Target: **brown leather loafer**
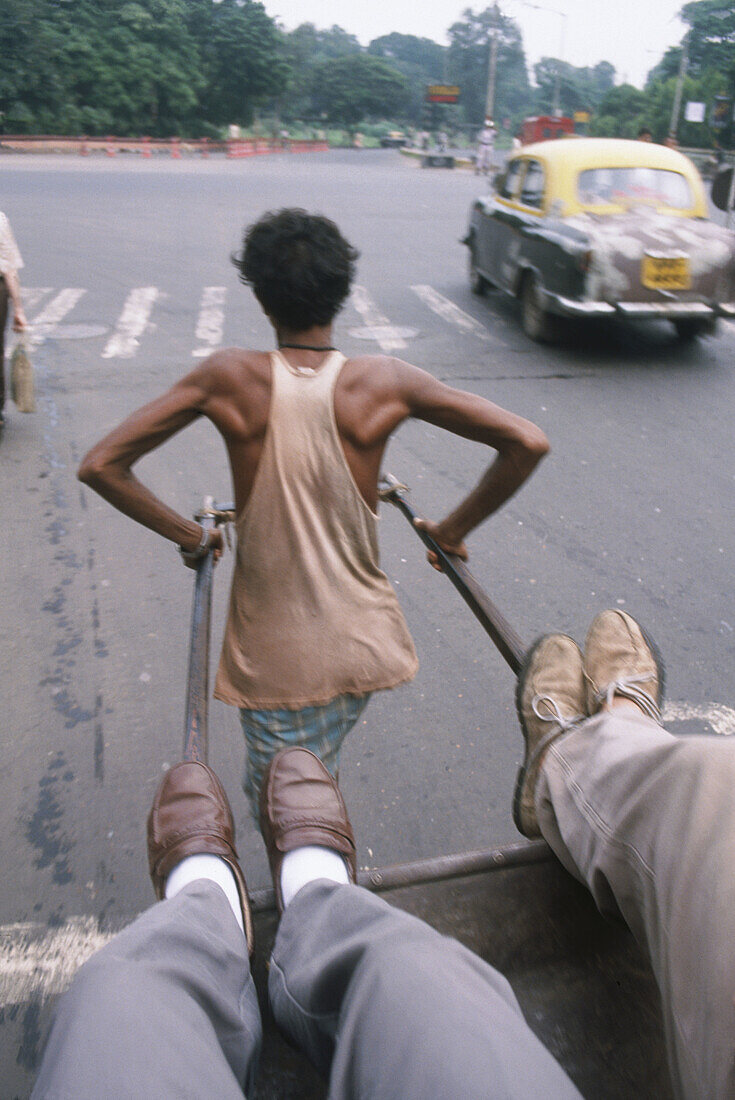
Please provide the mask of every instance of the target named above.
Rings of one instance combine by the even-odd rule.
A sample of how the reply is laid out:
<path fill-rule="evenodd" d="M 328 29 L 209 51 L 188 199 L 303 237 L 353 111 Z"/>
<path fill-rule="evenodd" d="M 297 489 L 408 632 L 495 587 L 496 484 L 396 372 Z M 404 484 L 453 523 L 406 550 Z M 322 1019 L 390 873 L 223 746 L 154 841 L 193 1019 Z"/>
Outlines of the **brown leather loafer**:
<path fill-rule="evenodd" d="M 239 865 L 235 844 L 234 823 L 228 799 L 216 773 L 202 762 L 184 761 L 173 766 L 164 776 L 156 793 L 149 816 L 147 829 L 149 869 L 157 899 L 163 900 L 167 875 L 182 859 L 195 854 L 210 854 L 220 857 L 230 866 L 236 881 L 241 905 L 248 952 L 252 954 L 254 945 L 252 919 L 245 878 Z"/>
<path fill-rule="evenodd" d="M 295 747 L 281 750 L 270 762 L 262 783 L 260 795 L 260 824 L 268 855 L 279 913 L 283 911 L 280 883 L 280 871 L 285 853 L 306 845 L 317 845 L 336 851 L 346 858 L 351 883 L 356 881 L 356 853 L 354 836 L 343 799 L 336 782 L 321 761 L 307 749 Z"/>

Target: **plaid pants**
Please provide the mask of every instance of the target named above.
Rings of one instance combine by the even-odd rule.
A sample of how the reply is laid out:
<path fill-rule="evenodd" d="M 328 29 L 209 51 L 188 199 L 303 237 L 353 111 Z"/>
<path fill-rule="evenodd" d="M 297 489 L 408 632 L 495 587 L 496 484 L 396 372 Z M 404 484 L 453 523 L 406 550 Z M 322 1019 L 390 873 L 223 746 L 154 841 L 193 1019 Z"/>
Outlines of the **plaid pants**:
<path fill-rule="evenodd" d="M 240 709 L 240 718 L 246 745 L 246 754 L 243 778 L 243 789 L 250 803 L 251 811 L 257 825 L 259 812 L 258 804 L 260 788 L 265 771 L 271 759 L 283 748 L 298 746 L 307 748 L 319 758 L 334 777 L 338 777 L 339 755 L 342 742 L 358 720 L 369 700 L 370 692 L 362 695 L 340 695 L 323 705 L 291 710 L 285 708 L 269 710 Z"/>

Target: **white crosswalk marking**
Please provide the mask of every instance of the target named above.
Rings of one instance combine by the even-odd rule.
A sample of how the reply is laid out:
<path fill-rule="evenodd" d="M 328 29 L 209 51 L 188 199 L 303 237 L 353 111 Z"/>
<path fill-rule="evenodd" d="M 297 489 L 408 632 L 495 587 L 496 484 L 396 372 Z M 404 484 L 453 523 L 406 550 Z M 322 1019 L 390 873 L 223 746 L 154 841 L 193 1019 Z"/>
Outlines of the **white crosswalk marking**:
<path fill-rule="evenodd" d="M 716 733 L 725 736 L 735 736 L 735 709 L 727 705 L 714 703 L 705 703 L 701 705 L 672 701 L 664 705 L 663 716 L 665 724 L 680 721 L 696 720 L 708 723 Z"/>
<path fill-rule="evenodd" d="M 373 330 L 372 336 L 377 341 L 383 352 L 387 353 L 406 348 L 406 343 L 402 336 L 383 314 L 381 314 L 366 288 L 362 286 L 353 286 L 351 298 L 352 303 L 363 319 L 367 327 Z"/>
<path fill-rule="evenodd" d="M 42 344 L 47 337 L 52 334 L 55 326 L 73 309 L 87 290 L 76 288 L 66 288 L 58 293 L 33 320 L 29 327 L 29 335 L 28 342 L 31 347 L 37 347 Z"/>
<path fill-rule="evenodd" d="M 426 285 L 415 285 L 410 288 L 434 313 L 464 333 L 470 333 L 486 342 L 501 342 L 495 337 L 476 319 L 462 310 L 454 303 L 436 291 L 433 287 Z"/>
<path fill-rule="evenodd" d="M 51 293 L 53 288 L 36 288 L 22 287 L 21 291 L 23 304 L 26 312 L 34 310 L 45 296 Z"/>
<path fill-rule="evenodd" d="M 95 951 L 101 947 L 112 937 L 108 934 L 100 933 L 97 918 L 92 916 L 72 916 L 57 928 L 49 929 L 39 923 L 29 922 L 0 926 L 0 1007 L 25 1003 L 33 997 L 45 998 L 61 992 L 66 988 L 78 967 Z"/>
<path fill-rule="evenodd" d="M 224 321 L 224 306 L 226 295 L 226 287 L 204 287 L 198 320 L 195 333 L 196 338 L 203 346 L 193 349 L 191 353 L 193 357 L 202 358 L 210 354 L 221 344 L 222 340 Z"/>
<path fill-rule="evenodd" d="M 167 297 L 165 292 L 154 286 L 132 288 L 128 293 L 119 317 L 101 352 L 103 359 L 129 359 L 134 357 L 139 349 L 142 335 L 156 326 L 150 325 L 150 316 L 157 302 Z M 60 322 L 88 291 L 81 288 L 64 288 L 59 291 L 49 287 L 23 288 L 24 305 L 31 318 L 28 335 L 29 346 L 36 347 L 53 335 L 58 325 L 59 337 L 73 338 L 71 328 L 84 326 L 62 326 Z M 361 318 L 364 326 L 349 333 L 362 340 L 374 341 L 385 354 L 393 354 L 404 349 L 417 334 L 415 329 L 390 321 L 381 311 L 367 288 L 359 284 L 352 289 L 351 304 Z M 206 286 L 202 288 L 194 332 L 195 342 L 190 354 L 195 358 L 204 358 L 223 345 L 227 288 L 222 286 Z M 502 347 L 507 346 L 497 334 L 429 285 L 411 285 L 412 292 L 437 316 L 461 334 L 476 337 L 485 343 Z M 14 339 L 10 336 L 11 351 Z"/>
<path fill-rule="evenodd" d="M 102 358 L 129 358 L 133 357 L 139 345 L 139 337 L 145 329 L 152 309 L 159 295 L 158 287 L 139 287 L 133 289 L 127 298 L 113 334 L 108 341 L 102 353 Z"/>

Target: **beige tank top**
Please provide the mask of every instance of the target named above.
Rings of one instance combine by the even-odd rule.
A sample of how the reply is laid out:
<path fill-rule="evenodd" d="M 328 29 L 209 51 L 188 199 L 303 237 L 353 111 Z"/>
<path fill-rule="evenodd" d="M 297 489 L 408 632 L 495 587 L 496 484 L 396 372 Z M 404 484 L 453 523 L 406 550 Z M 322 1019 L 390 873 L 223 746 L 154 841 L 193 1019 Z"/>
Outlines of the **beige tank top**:
<path fill-rule="evenodd" d="M 334 351 L 316 372 L 301 373 L 276 352 L 271 354 L 271 399 L 266 437 L 250 497 L 236 521 L 237 547 L 228 618 L 214 693 L 216 698 L 243 708 L 298 708 L 324 704 L 340 694 L 358 694 L 389 688 L 414 677 L 418 664 L 415 649 L 393 588 L 379 566 L 377 519 L 360 493 L 348 467 L 337 428 L 334 410 L 334 387 L 346 357 Z"/>

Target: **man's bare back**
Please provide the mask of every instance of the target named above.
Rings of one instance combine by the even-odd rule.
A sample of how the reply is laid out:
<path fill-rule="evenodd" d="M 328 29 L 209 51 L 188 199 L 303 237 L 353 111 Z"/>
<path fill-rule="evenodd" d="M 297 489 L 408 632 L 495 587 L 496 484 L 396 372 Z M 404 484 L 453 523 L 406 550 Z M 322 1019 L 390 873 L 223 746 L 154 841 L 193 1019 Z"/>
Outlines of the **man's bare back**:
<path fill-rule="evenodd" d="M 549 447 L 543 433 L 529 422 L 476 395 L 451 388 L 424 371 L 398 359 L 382 356 L 364 356 L 346 360 L 334 390 L 335 421 L 348 465 L 365 502 L 375 511 L 381 462 L 389 438 L 405 419 L 414 417 L 494 448 L 499 455 L 475 490 L 441 523 L 432 526 L 436 536 L 447 549 L 464 554 L 463 541 L 468 532 L 514 493 Z M 207 417 L 218 430 L 227 448 L 237 511 L 244 509 L 255 478 L 267 430 L 271 390 L 271 364 L 269 352 L 231 348 L 215 353 L 162 396 L 134 413 L 87 454 L 78 475 L 123 512 L 185 548 L 198 545 L 201 529 L 160 502 L 131 474 L 134 462 L 202 415 Z M 319 369 L 329 352 L 283 349 L 281 353 L 293 368 Z M 300 342 L 321 346 L 331 338 L 331 326 L 302 332 Z M 212 546 L 219 548 L 218 532 L 212 532 Z"/>
<path fill-rule="evenodd" d="M 248 499 L 260 458 L 267 428 L 272 385 L 270 353 L 233 348 L 216 354 L 184 383 L 199 391 L 197 402 L 199 412 L 210 419 L 223 437 L 229 456 L 237 512 L 242 512 Z M 409 413 L 399 391 L 398 376 L 407 365 L 385 357 L 364 356 L 346 361 L 335 384 L 334 403 L 336 423 L 349 468 L 362 495 L 372 510 L 377 506 L 377 483 L 383 453 L 390 434 Z M 284 350 L 280 353 L 295 370 L 318 371 L 330 353 Z"/>
<path fill-rule="evenodd" d="M 387 356 L 334 357 L 332 323 L 349 292 L 357 254 L 330 220 L 296 209 L 265 215 L 247 231 L 242 254 L 234 260 L 273 326 L 278 354 L 232 348 L 215 353 L 154 401 L 140 409 L 91 449 L 80 466 L 79 477 L 125 514 L 179 545 L 186 563 L 193 566 L 206 553 L 222 554 L 222 533 L 185 518 L 158 498 L 132 472 L 137 460 L 204 415 L 219 431 L 228 452 L 238 519 L 238 542 L 228 618 L 215 691 L 216 697 L 239 708 L 246 745 L 246 793 L 255 808 L 263 769 L 278 747 L 311 739 L 318 755 L 336 770 L 340 745 L 373 691 L 388 689 L 413 677 L 417 666 L 416 654 L 393 588 L 380 567 L 374 514 L 378 500 L 378 480 L 386 444 L 404 420 L 413 417 L 490 447 L 497 453 L 480 481 L 441 522 L 426 525 L 444 550 L 466 557 L 464 537 L 519 489 L 549 448 L 544 434 L 532 423 L 478 396 L 449 387 L 415 366 Z M 293 386 L 301 373 L 308 389 Z"/>

